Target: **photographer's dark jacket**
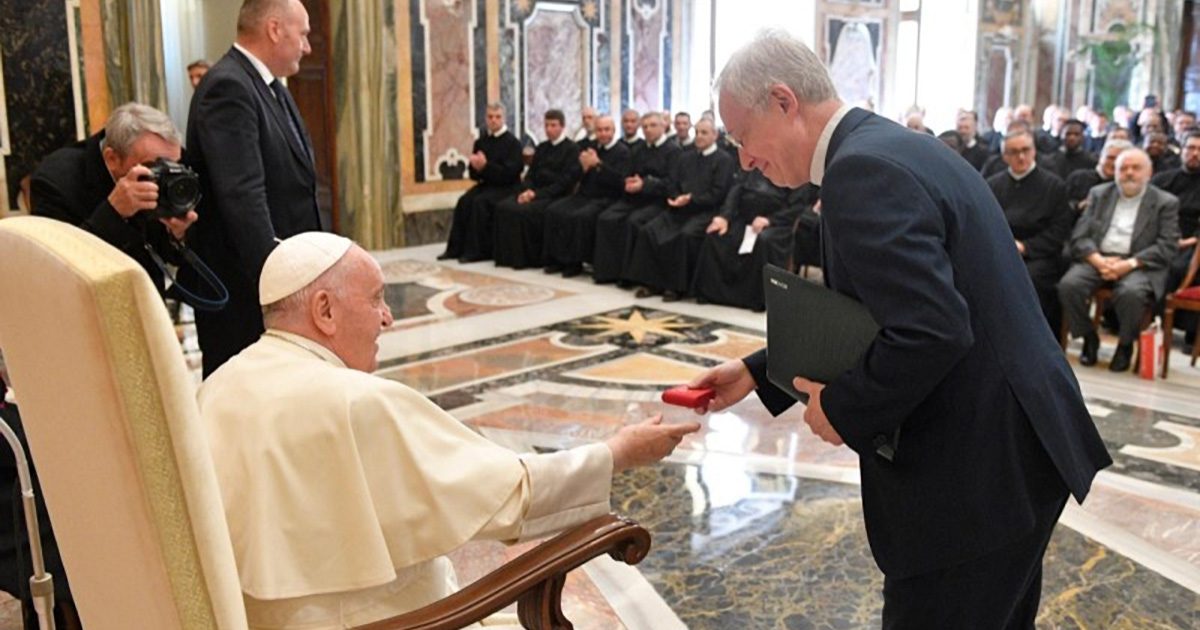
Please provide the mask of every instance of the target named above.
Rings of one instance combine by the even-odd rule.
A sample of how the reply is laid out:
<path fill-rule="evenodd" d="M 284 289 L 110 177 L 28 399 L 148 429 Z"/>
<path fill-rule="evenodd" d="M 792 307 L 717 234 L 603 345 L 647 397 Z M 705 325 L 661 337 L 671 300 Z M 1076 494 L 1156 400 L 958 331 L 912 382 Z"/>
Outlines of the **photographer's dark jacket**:
<path fill-rule="evenodd" d="M 86 139 L 53 152 L 44 159 L 31 177 L 32 214 L 64 221 L 94 234 L 133 258 L 145 269 L 160 292 L 166 294 L 163 274 L 144 246 L 148 243 L 164 261 L 178 265 L 181 260 L 173 238 L 163 224 L 156 219 L 153 212 L 140 212 L 126 221 L 106 199 L 116 185 L 102 158 L 101 141 L 104 135 L 102 131 Z"/>

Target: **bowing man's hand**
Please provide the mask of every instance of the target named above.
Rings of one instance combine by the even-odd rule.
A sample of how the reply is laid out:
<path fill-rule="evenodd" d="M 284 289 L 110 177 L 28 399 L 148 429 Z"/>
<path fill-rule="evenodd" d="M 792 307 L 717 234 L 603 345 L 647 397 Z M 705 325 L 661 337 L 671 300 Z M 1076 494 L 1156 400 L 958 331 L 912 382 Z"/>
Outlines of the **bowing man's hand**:
<path fill-rule="evenodd" d="M 720 411 L 731 406 L 744 398 L 755 389 L 755 383 L 749 371 L 743 362 L 738 359 L 730 360 L 711 368 L 694 379 L 688 385 L 692 388 L 709 388 L 714 390 L 714 398 L 704 407 L 698 407 L 693 410 L 699 414 Z"/>
<path fill-rule="evenodd" d="M 606 442 L 612 452 L 613 458 L 613 472 L 617 473 L 630 468 L 652 464 L 670 455 L 686 435 L 698 431 L 701 425 L 696 422 L 673 424 L 662 424 L 662 415 L 658 414 L 642 422 L 626 426 Z"/>
<path fill-rule="evenodd" d="M 814 434 L 824 441 L 837 446 L 845 443 L 832 426 L 824 412 L 821 403 L 821 395 L 825 385 L 819 384 L 797 376 L 793 381 L 793 386 L 799 391 L 807 394 L 809 398 L 804 414 L 804 420 Z"/>

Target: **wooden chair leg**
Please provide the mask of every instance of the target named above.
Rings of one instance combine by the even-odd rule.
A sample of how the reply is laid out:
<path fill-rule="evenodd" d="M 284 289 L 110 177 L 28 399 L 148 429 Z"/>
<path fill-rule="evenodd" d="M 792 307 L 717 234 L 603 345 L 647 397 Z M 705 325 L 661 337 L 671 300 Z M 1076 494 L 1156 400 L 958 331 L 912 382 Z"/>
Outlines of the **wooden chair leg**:
<path fill-rule="evenodd" d="M 1164 326 L 1163 331 L 1163 336 L 1165 347 L 1162 353 L 1161 366 L 1161 375 L 1164 380 L 1168 377 L 1171 346 L 1173 334 L 1174 307 L 1168 297 L 1168 301 L 1164 309 L 1164 316 L 1163 320 Z"/>

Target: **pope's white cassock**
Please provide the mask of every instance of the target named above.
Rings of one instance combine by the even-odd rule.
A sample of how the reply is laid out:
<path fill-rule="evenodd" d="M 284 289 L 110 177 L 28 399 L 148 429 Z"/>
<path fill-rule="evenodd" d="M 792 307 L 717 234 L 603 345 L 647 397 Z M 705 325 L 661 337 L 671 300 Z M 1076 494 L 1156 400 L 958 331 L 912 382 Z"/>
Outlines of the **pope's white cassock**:
<path fill-rule="evenodd" d="M 608 512 L 613 463 L 609 446 L 601 443 L 552 454 L 517 454 L 487 441 L 406 385 L 347 368 L 333 352 L 307 338 L 276 330 L 271 330 L 210 377 L 199 390 L 199 404 L 213 454 L 251 628 L 339 628 L 366 623 L 426 605 L 457 591 L 454 570 L 444 554 L 472 539 L 490 539 L 511 542 L 544 536 Z"/>

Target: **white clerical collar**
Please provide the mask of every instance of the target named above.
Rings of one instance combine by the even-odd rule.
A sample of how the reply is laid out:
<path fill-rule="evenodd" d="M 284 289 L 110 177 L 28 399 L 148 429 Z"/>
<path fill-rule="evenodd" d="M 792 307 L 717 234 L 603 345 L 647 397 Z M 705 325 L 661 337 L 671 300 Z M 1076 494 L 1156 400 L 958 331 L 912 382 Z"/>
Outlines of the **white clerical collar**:
<path fill-rule="evenodd" d="M 974 148 L 977 144 L 977 142 L 976 137 L 973 136 L 968 143 L 967 143 L 965 148 Z"/>
<path fill-rule="evenodd" d="M 627 136 L 622 136 L 623 141 L 630 144 L 635 143 L 639 138 L 638 134 L 635 134 Z"/>
<path fill-rule="evenodd" d="M 694 143 L 694 138 L 690 137 L 680 141 L 681 145 L 681 146 L 685 147 L 692 146 Z"/>
<path fill-rule="evenodd" d="M 810 167 L 810 183 L 817 186 L 822 184 L 828 147 L 835 129 L 852 107 L 847 104 L 842 104 L 829 120 L 818 139 Z"/>
<path fill-rule="evenodd" d="M 1034 162 L 1027 171 L 1022 174 L 1018 175 L 1012 171 L 1011 167 L 1007 169 L 1010 177 L 1017 181 L 1020 181 L 1027 177 L 1034 172 L 1037 166 L 1037 162 Z"/>
<path fill-rule="evenodd" d="M 715 142 L 706 149 L 701 152 L 701 155 L 706 156 L 712 155 L 714 153 L 719 149 Z"/>
<path fill-rule="evenodd" d="M 493 133 L 488 134 L 494 137 L 499 137 L 505 134 L 508 130 L 506 125 L 503 125 L 500 129 Z"/>
<path fill-rule="evenodd" d="M 609 150 L 613 148 L 620 140 L 622 139 L 614 135 L 613 139 L 606 145 L 602 146 L 605 150 Z"/>
<path fill-rule="evenodd" d="M 235 42 L 233 47 L 246 56 L 266 84 L 270 86 L 276 78 L 267 66 L 256 56 L 240 44 Z"/>
<path fill-rule="evenodd" d="M 667 143 L 669 139 L 666 135 L 662 135 L 653 145 L 655 148 L 660 147 Z"/>
<path fill-rule="evenodd" d="M 325 361 L 339 367 L 346 367 L 345 363 L 331 350 L 311 339 L 294 333 L 272 328 L 264 332 L 263 336 L 276 339 L 307 351 Z"/>
<path fill-rule="evenodd" d="M 566 133 L 560 133 L 556 140 L 550 140 L 550 144 L 553 146 L 557 146 L 566 139 Z"/>

